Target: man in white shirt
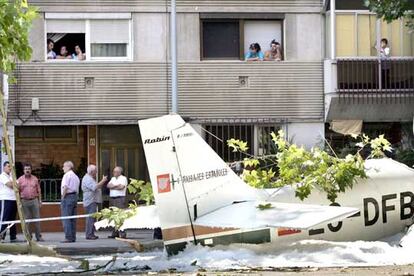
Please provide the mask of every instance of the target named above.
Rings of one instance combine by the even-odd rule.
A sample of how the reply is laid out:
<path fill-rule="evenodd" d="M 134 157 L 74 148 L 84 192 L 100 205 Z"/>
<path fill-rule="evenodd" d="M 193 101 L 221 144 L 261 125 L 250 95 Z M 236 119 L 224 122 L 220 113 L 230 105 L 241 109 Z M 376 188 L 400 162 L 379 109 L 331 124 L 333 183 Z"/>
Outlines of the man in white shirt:
<path fill-rule="evenodd" d="M 122 175 L 123 170 L 122 167 L 116 166 L 113 171 L 113 176 L 107 186 L 108 189 L 110 189 L 110 206 L 119 207 L 117 208 L 126 209 L 126 196 L 128 181 L 126 177 Z M 117 237 L 126 238 L 126 231 L 120 231 L 114 230 L 108 238 L 113 238 Z"/>
<path fill-rule="evenodd" d="M 3 171 L 0 176 L 0 221 L 11 221 L 16 219 L 17 207 L 16 202 L 16 198 L 15 193 L 13 189 L 13 183 L 11 175 L 11 165 L 7 160 L 3 165 Z M 16 227 L 15 225 L 10 228 L 10 242 L 17 242 L 16 235 Z M 2 232 L 7 228 L 7 224 L 2 224 L 0 232 L 4 234 L 0 236 L 2 242 L 5 238 L 5 233 Z"/>

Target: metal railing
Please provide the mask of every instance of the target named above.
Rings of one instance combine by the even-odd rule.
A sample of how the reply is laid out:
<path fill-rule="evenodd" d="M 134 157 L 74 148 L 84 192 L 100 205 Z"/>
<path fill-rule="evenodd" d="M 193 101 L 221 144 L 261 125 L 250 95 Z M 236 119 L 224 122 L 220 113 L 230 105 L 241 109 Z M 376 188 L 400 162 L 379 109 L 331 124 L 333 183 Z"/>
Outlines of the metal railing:
<path fill-rule="evenodd" d="M 62 179 L 40 179 L 40 184 L 42 196 L 42 201 L 45 202 L 60 202 L 61 200 L 61 183 Z M 78 201 L 82 200 L 81 190 L 80 188 L 80 192 L 78 195 Z"/>
<path fill-rule="evenodd" d="M 414 57 L 402 58 L 386 58 L 382 59 L 376 58 L 345 58 L 337 59 L 337 92 L 341 94 L 382 94 L 386 95 L 391 94 L 401 95 L 406 94 L 414 95 Z"/>

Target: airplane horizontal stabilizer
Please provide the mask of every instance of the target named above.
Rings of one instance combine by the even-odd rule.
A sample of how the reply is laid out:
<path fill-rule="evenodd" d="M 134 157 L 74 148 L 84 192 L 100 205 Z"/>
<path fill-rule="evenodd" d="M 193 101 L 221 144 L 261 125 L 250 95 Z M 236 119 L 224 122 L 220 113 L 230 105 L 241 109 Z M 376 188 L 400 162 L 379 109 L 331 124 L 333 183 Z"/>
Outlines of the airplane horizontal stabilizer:
<path fill-rule="evenodd" d="M 149 206 L 139 206 L 135 215 L 125 220 L 120 230 L 133 229 L 152 229 L 160 227 L 160 223 L 157 212 L 157 209 L 155 205 Z M 114 222 L 108 223 L 108 219 L 104 219 L 95 223 L 95 227 L 97 230 L 101 228 L 112 227 L 114 226 Z"/>
<path fill-rule="evenodd" d="M 251 229 L 267 227 L 283 228 L 287 228 L 304 230 L 312 228 L 319 224 L 339 221 L 360 211 L 356 208 L 346 207 L 328 206 L 301 204 L 270 202 L 253 202 L 249 201 L 247 202 L 235 203 L 229 206 L 224 207 L 195 219 L 194 225 L 213 227 Z M 263 207 L 261 210 L 259 205 Z"/>

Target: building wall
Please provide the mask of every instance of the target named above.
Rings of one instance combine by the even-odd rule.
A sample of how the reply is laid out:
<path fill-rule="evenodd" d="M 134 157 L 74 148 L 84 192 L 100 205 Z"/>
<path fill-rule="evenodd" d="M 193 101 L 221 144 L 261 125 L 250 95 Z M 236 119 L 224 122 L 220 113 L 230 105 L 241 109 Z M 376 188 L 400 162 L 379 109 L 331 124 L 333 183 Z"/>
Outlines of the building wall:
<path fill-rule="evenodd" d="M 29 63 L 20 65 L 20 76 L 16 84 L 11 86 L 10 117 L 19 125 L 18 114 L 22 118 L 28 118 L 26 124 L 39 124 L 39 117 L 43 123 L 58 123 L 97 122 L 119 120 L 129 120 L 135 124 L 137 119 L 169 114 L 169 70 L 165 63 L 128 63 L 122 62 L 90 63 Z M 323 73 L 322 62 L 272 62 L 254 63 L 222 61 L 223 62 L 185 62 L 179 64 L 179 111 L 181 115 L 193 118 L 270 118 L 284 120 L 314 120 L 323 118 Z M 31 110 L 31 98 L 39 98 L 40 108 L 35 118 Z M 93 87 L 87 87 L 85 83 L 85 78 L 93 78 Z"/>
<path fill-rule="evenodd" d="M 21 162 L 23 163 L 28 162 L 32 164 L 33 169 L 40 168 L 40 163 L 48 164 L 54 161 L 54 163 L 62 165 L 64 161 L 71 160 L 74 164 L 76 169 L 81 162 L 81 158 L 87 158 L 86 139 L 86 128 L 81 126 L 78 129 L 78 141 L 75 143 L 55 143 L 33 142 L 24 141 L 16 139 L 15 144 L 16 144 L 15 151 L 15 158 L 16 162 Z"/>

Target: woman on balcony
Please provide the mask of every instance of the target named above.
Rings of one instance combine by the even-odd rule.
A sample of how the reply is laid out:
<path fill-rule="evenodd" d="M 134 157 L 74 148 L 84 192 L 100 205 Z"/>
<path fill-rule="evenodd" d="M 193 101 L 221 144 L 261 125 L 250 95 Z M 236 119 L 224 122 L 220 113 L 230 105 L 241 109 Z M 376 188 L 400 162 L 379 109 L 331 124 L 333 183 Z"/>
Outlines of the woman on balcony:
<path fill-rule="evenodd" d="M 259 44 L 260 43 L 252 43 L 249 48 L 249 50 L 245 55 L 245 60 L 248 61 L 263 61 L 264 59 L 264 55 Z"/>

